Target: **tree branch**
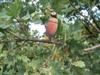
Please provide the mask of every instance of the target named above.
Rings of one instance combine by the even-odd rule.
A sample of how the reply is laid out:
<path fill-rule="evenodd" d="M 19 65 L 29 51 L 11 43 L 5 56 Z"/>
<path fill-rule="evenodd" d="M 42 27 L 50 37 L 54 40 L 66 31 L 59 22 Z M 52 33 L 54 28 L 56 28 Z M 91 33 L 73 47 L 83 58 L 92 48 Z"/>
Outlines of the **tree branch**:
<path fill-rule="evenodd" d="M 84 49 L 84 51 L 90 51 L 100 47 L 100 44 L 97 44 L 97 45 L 87 48 Z"/>
<path fill-rule="evenodd" d="M 22 39 L 16 38 L 18 39 L 8 40 L 4 40 L 0 41 L 0 43 L 9 42 L 14 42 L 14 41 L 18 42 L 27 41 L 25 42 L 29 41 L 36 42 L 41 42 L 50 44 L 63 45 L 63 43 L 62 42 L 50 41 L 44 40 L 34 39 L 36 38 L 29 39 L 31 38 Z"/>
<path fill-rule="evenodd" d="M 63 45 L 63 43 L 59 42 L 46 40 L 42 39 L 43 40 L 33 38 L 33 39 L 28 38 L 26 39 L 17 39 L 17 42 L 23 41 L 27 41 L 40 42 L 52 44 Z"/>
<path fill-rule="evenodd" d="M 17 38 L 22 39 L 22 37 L 18 35 L 17 34 L 7 30 L 7 32 L 16 37 Z"/>
<path fill-rule="evenodd" d="M 15 37 L 17 38 L 14 38 L 11 40 L 12 39 L 8 40 L 10 39 L 0 41 L 0 43 L 7 42 L 14 42 L 14 41 L 18 42 L 27 41 L 37 42 L 41 42 L 46 43 L 59 45 L 63 45 L 63 43 L 62 42 L 52 41 L 47 40 L 43 39 L 42 40 L 40 39 L 32 38 L 28 37 L 30 38 L 23 37 L 17 34 L 12 32 L 13 31 L 7 30 L 7 32 L 14 36 Z"/>

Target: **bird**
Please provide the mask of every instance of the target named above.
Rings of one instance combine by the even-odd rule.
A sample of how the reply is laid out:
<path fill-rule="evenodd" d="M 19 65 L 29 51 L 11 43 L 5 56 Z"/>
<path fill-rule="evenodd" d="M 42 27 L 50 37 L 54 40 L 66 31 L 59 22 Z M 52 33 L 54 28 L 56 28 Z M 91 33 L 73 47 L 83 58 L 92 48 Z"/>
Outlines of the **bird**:
<path fill-rule="evenodd" d="M 50 39 L 56 34 L 58 27 L 58 23 L 57 14 L 54 10 L 52 13 L 51 11 L 51 16 L 48 21 L 46 27 L 45 25 L 46 31 L 46 35 L 48 38 L 48 40 L 52 40 Z"/>

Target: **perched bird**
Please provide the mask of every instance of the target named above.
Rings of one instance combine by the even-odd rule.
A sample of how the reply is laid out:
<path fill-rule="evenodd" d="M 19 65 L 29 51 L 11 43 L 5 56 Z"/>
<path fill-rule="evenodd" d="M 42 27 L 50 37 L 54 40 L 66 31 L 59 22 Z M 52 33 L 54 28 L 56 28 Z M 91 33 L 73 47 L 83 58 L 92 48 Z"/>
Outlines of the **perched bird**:
<path fill-rule="evenodd" d="M 56 12 L 51 12 L 51 16 L 49 20 L 48 21 L 47 25 L 45 26 L 46 28 L 46 36 L 47 36 L 50 41 L 51 39 L 51 37 L 54 36 L 57 31 L 58 27 L 58 23 L 57 14 Z"/>

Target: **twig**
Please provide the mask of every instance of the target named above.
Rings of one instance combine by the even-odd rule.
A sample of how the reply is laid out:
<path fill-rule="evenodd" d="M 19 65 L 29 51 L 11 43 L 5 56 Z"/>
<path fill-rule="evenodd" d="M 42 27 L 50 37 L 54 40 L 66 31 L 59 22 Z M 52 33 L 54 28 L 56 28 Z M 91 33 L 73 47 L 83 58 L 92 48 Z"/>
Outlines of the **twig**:
<path fill-rule="evenodd" d="M 17 39 L 17 42 L 24 41 L 28 41 L 39 42 L 48 43 L 52 44 L 63 45 L 63 43 L 59 42 L 46 40 L 42 39 L 43 40 L 33 38 L 33 39 L 28 38 L 26 39 Z"/>
<path fill-rule="evenodd" d="M 18 35 L 17 34 L 12 32 L 13 31 L 7 30 L 6 31 L 17 38 L 22 39 L 22 37 Z"/>
<path fill-rule="evenodd" d="M 34 38 L 30 38 L 22 37 L 17 34 L 12 32 L 13 31 L 8 30 L 6 31 L 15 37 L 17 38 L 10 40 L 9 39 L 7 40 L 0 41 L 0 43 L 7 42 L 17 41 L 16 42 L 26 41 L 39 42 L 47 43 L 52 44 L 63 45 L 63 43 L 61 42 L 51 41 L 43 39 L 42 40 Z"/>
<path fill-rule="evenodd" d="M 21 39 L 17 38 L 19 39 L 8 40 L 4 40 L 0 41 L 0 43 L 9 42 L 14 42 L 14 41 L 18 42 L 27 41 L 25 42 L 29 41 L 36 42 L 41 42 L 50 44 L 63 45 L 63 43 L 62 42 L 50 41 L 45 40 L 33 39 L 35 38 L 31 39 L 30 38 L 22 39 Z"/>
<path fill-rule="evenodd" d="M 84 49 L 84 51 L 90 51 L 100 47 L 100 44 L 97 44 L 97 45 L 87 48 Z"/>

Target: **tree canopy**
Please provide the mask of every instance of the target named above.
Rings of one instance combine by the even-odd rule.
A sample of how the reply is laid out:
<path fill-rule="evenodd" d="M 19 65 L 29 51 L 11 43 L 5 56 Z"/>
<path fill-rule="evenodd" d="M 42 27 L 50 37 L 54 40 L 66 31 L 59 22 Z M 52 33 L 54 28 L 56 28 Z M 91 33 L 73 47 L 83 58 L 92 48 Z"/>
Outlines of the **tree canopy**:
<path fill-rule="evenodd" d="M 6 0 L 1 0 L 0 3 L 0 74 L 3 75 L 53 75 L 100 75 L 100 0 Z M 57 12 L 57 17 L 59 21 L 58 24 L 59 25 L 58 30 L 56 34 L 53 38 L 55 40 L 51 41 L 47 41 L 39 39 L 36 38 L 38 37 L 34 37 L 37 32 L 33 31 L 33 35 L 30 35 L 30 32 L 29 23 L 36 23 L 45 25 L 47 22 L 51 11 L 53 11 Z"/>

